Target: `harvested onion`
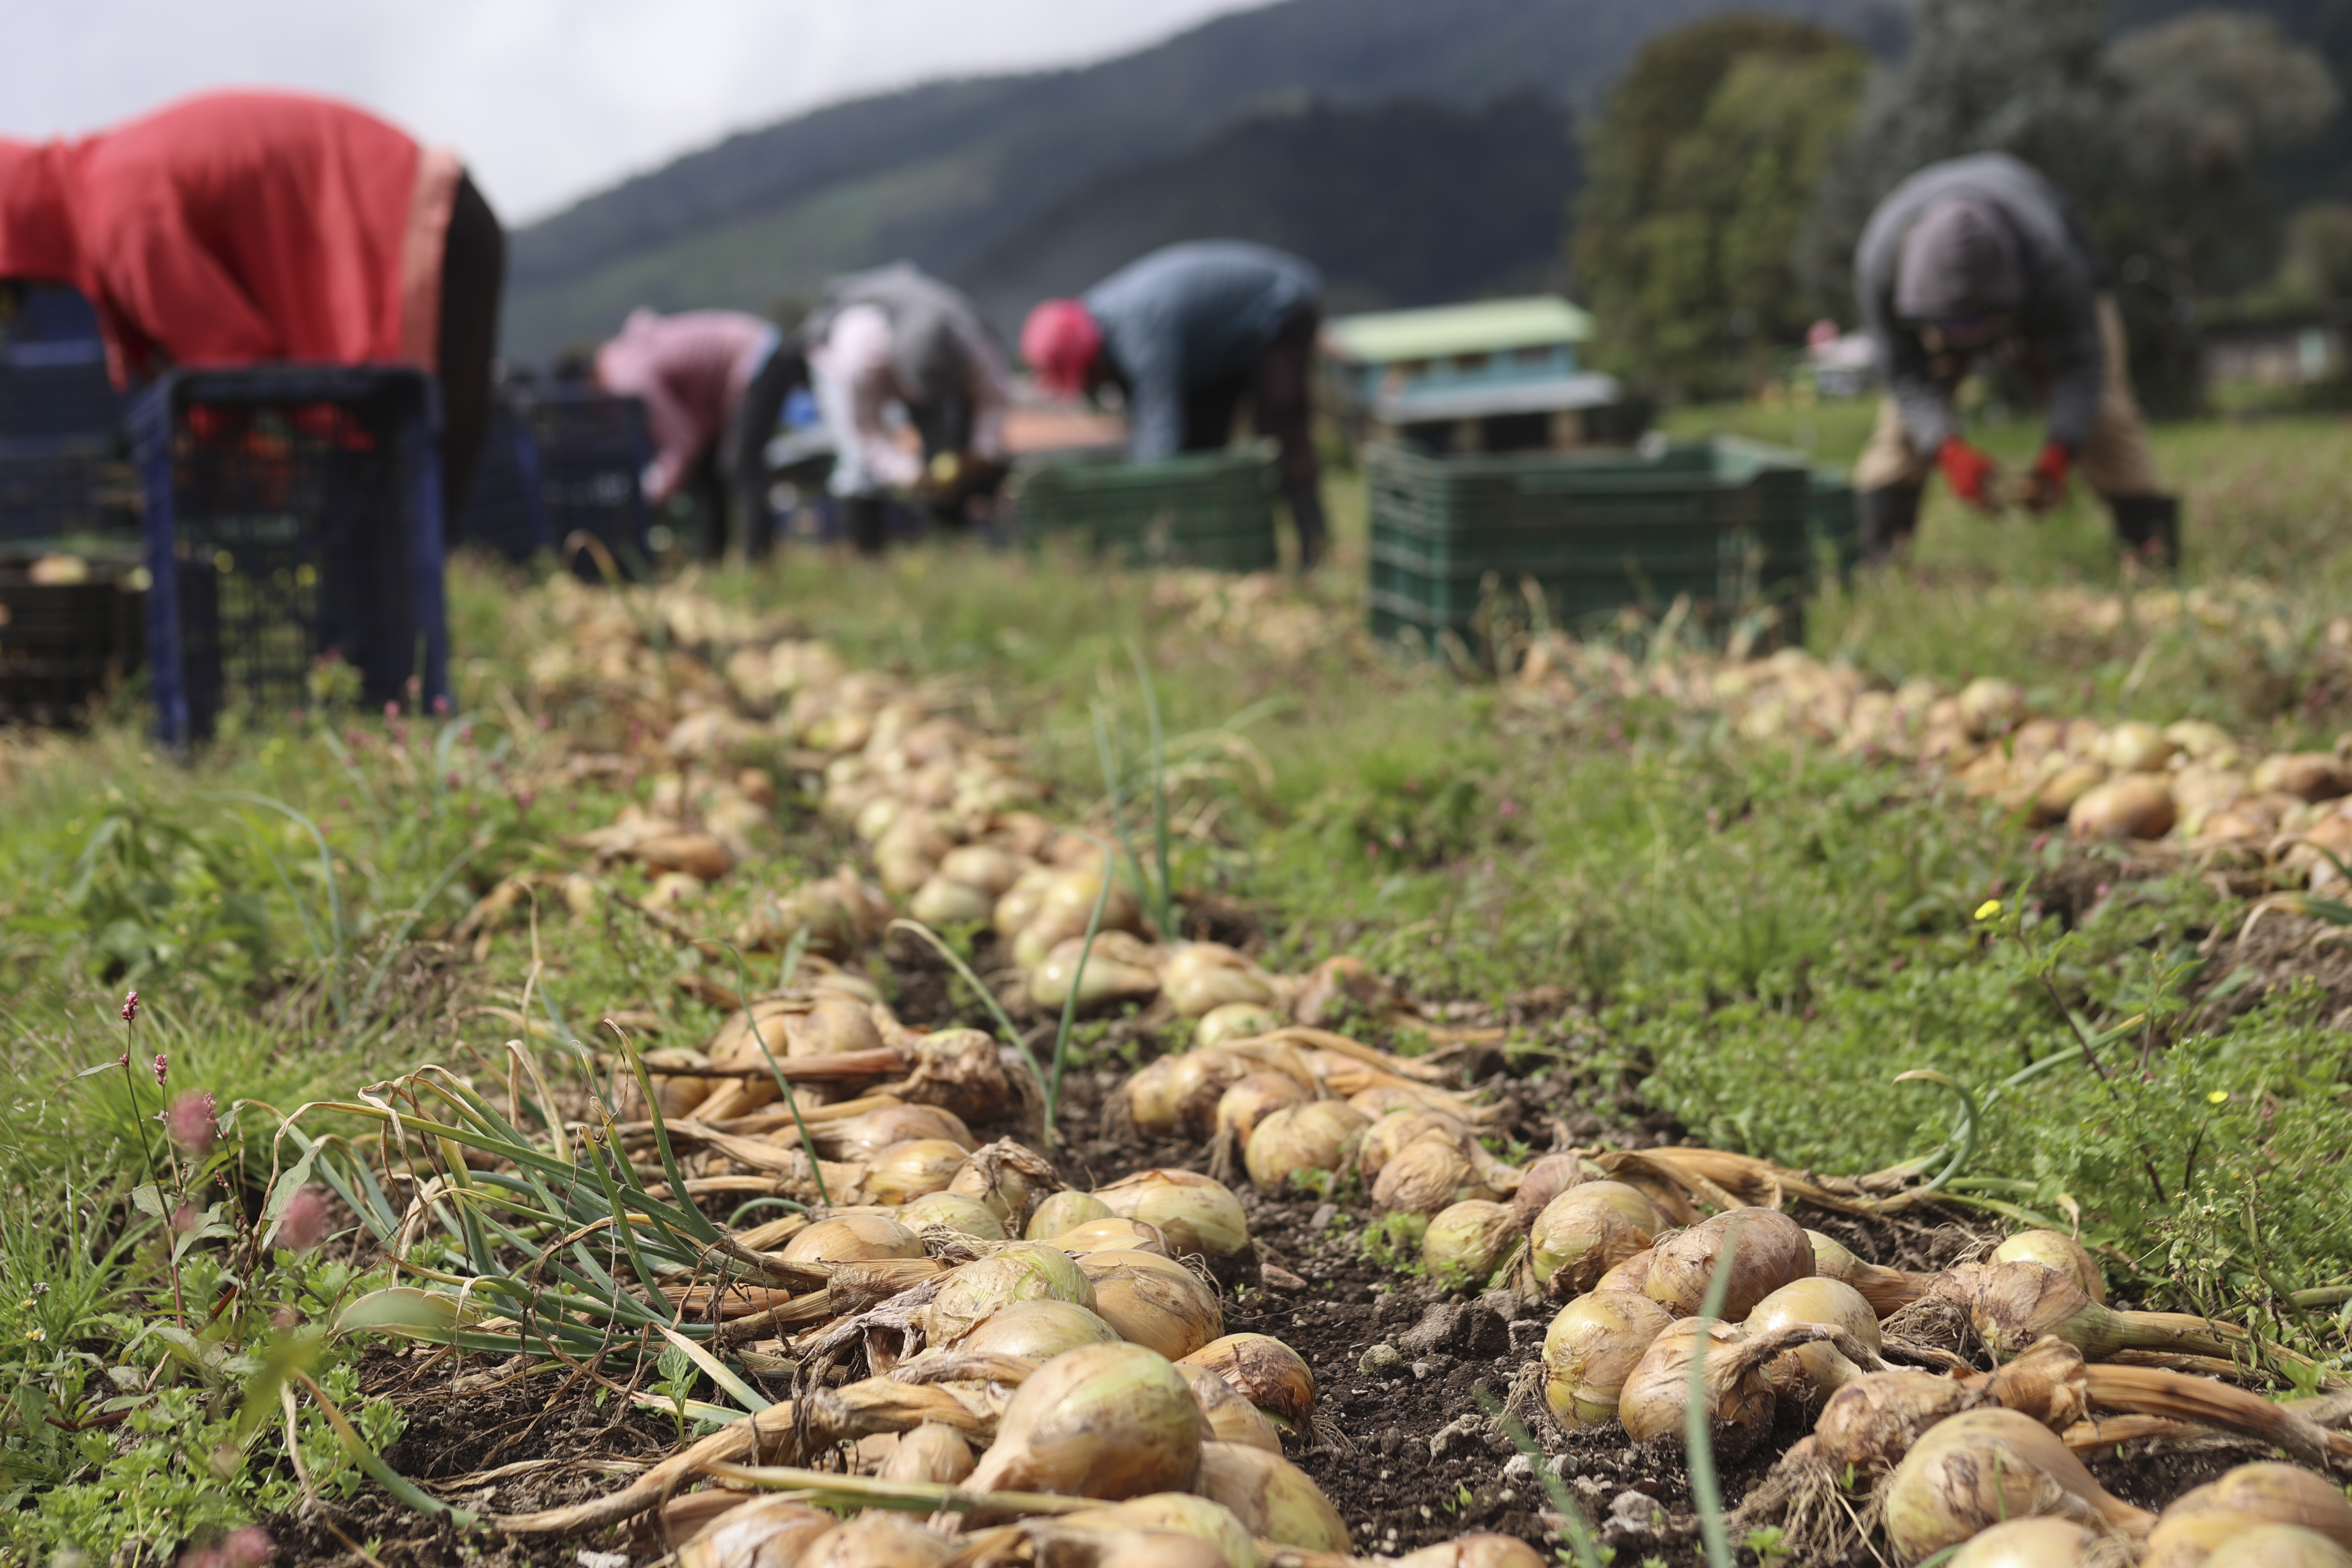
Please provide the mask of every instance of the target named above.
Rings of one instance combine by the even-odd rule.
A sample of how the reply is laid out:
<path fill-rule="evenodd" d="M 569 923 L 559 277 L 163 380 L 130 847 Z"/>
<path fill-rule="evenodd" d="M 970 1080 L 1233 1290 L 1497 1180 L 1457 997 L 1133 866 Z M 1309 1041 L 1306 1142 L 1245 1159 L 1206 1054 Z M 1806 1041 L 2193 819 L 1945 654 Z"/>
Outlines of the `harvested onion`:
<path fill-rule="evenodd" d="M 1413 1139 L 1387 1162 L 1372 1186 L 1373 1204 L 1383 1210 L 1429 1215 L 1465 1197 L 1480 1195 L 1485 1191 L 1455 1135 L 1432 1131 Z"/>
<path fill-rule="evenodd" d="M 1313 1480 L 1281 1455 L 1253 1447 L 1210 1441 L 1202 1443 L 1198 1492 L 1225 1506 L 1254 1537 L 1318 1552 L 1346 1552 L 1349 1542 L 1344 1521 Z"/>
<path fill-rule="evenodd" d="M 1816 1422 L 1812 1437 L 1816 1449 L 1833 1472 L 1850 1471 L 1867 1480 L 1898 1465 L 1927 1428 L 1975 1404 L 1973 1391 L 1955 1379 L 1918 1371 L 1896 1370 L 1855 1379 L 1831 1395 Z"/>
<path fill-rule="evenodd" d="M 1173 1362 L 1191 1354 L 1222 1336 L 1225 1327 L 1216 1294 L 1188 1269 L 1145 1254 L 1101 1251 L 1080 1258 L 1095 1291 L 1095 1311 L 1127 1341 L 1150 1347 Z"/>
<path fill-rule="evenodd" d="M 1757 1302 L 1787 1283 L 1813 1273 L 1813 1250 L 1806 1231 L 1789 1216 L 1775 1210 L 1752 1207 L 1728 1210 L 1658 1242 L 1643 1286 L 1645 1293 L 1681 1316 L 1696 1316 L 1704 1302 L 1720 1254 L 1727 1247 L 1735 1252 L 1719 1316 L 1735 1323 L 1745 1319 Z"/>
<path fill-rule="evenodd" d="M 1560 1193 L 1588 1179 L 1580 1157 L 1569 1152 L 1544 1155 L 1527 1166 L 1512 1201 L 1515 1223 L 1522 1232 L 1529 1230 L 1546 1205 Z"/>
<path fill-rule="evenodd" d="M 1040 1366 L 1014 1393 L 1000 1416 L 996 1439 L 981 1458 L 969 1481 L 970 1489 L 1032 1491 L 1118 1500 L 1147 1493 L 1190 1489 L 1201 1465 L 1201 1409 L 1190 1387 L 1163 1356 L 1140 1345 L 1108 1343 L 1071 1350 Z"/>
<path fill-rule="evenodd" d="M 1636 1292 L 1592 1291 L 1572 1301 L 1556 1315 L 1545 1336 L 1542 1355 L 1548 1405 L 1562 1425 L 1572 1430 L 1603 1425 L 1617 1418 L 1625 1380 L 1654 1342 L 1675 1321 L 1670 1311 Z"/>
<path fill-rule="evenodd" d="M 796 1562 L 808 1546 L 832 1531 L 840 1523 L 835 1515 L 804 1504 L 775 1497 L 739 1502 L 678 1548 L 679 1568 L 761 1568 Z"/>
<path fill-rule="evenodd" d="M 1272 1336 L 1245 1332 L 1226 1335 L 1183 1359 L 1184 1363 L 1217 1373 L 1252 1404 L 1303 1430 L 1312 1424 L 1318 1395 L 1311 1369 L 1295 1351 Z"/>
<path fill-rule="evenodd" d="M 1058 1523 L 1081 1529 L 1151 1531 L 1188 1536 L 1209 1546 L 1232 1568 L 1256 1568 L 1261 1561 L 1254 1538 L 1227 1508 L 1213 1500 L 1189 1493 L 1150 1493 L 1112 1506 L 1083 1510 L 1059 1517 Z M 1118 1558 L 1119 1568 L 1159 1568 L 1151 1559 Z"/>
<path fill-rule="evenodd" d="M 1170 1258 L 1173 1254 L 1163 1232 L 1145 1222 L 1112 1215 L 1081 1224 L 1052 1238 L 1053 1244 L 1076 1256 L 1109 1250 L 1145 1252 Z"/>
<path fill-rule="evenodd" d="M 2352 1554 L 2315 1531 L 2292 1525 L 2265 1524 L 2226 1538 L 2206 1559 L 2206 1568 L 2352 1568 Z"/>
<path fill-rule="evenodd" d="M 1286 1020 L 1271 1007 L 1255 1003 L 1236 1002 L 1217 1005 L 1199 1019 L 1192 1037 L 1197 1047 L 1209 1047 L 1231 1040 L 1251 1038 L 1266 1034 L 1281 1026 Z"/>
<path fill-rule="evenodd" d="M 1991 1253 L 1991 1262 L 2030 1261 L 2044 1265 L 2072 1278 L 2095 1304 L 2105 1305 L 2106 1289 L 2103 1271 L 2090 1253 L 2071 1237 L 2052 1230 L 2029 1230 L 2011 1236 Z"/>
<path fill-rule="evenodd" d="M 1092 1285 L 1075 1261 L 1059 1249 L 1045 1244 L 1009 1243 L 987 1257 L 955 1268 L 942 1278 L 938 1292 L 927 1309 L 927 1337 L 932 1345 L 954 1345 L 992 1313 L 1016 1301 L 1048 1298 L 1093 1310 Z"/>
<path fill-rule="evenodd" d="M 2106 1493 L 2058 1436 L 2029 1416 L 2008 1409 L 1963 1411 L 1929 1427 L 1891 1475 L 1885 1490 L 1885 1524 L 1890 1542 L 1912 1562 L 1963 1542 L 2002 1521 L 2028 1516 L 2062 1518 L 2094 1528 L 2110 1528 L 2132 1540 L 2145 1539 L 2156 1518 Z"/>
<path fill-rule="evenodd" d="M 1686 1318 L 1670 1324 L 1647 1349 L 1625 1379 L 1617 1413 L 1629 1436 L 1638 1443 L 1684 1434 L 1692 1379 L 1691 1362 L 1703 1327 L 1706 1331 L 1703 1384 L 1707 1405 L 1709 1436 L 1718 1453 L 1731 1459 L 1746 1455 L 1769 1428 L 1775 1407 L 1773 1391 L 1761 1374 L 1762 1347 L 1748 1340 L 1738 1324 Z"/>
<path fill-rule="evenodd" d="M 1031 1241 L 1050 1241 L 1087 1222 L 1112 1215 L 1109 1206 L 1089 1194 L 1067 1189 L 1046 1195 L 1031 1215 L 1024 1235 Z"/>
<path fill-rule="evenodd" d="M 1752 1309 L 1743 1324 L 1750 1334 L 1801 1324 L 1821 1324 L 1841 1329 L 1874 1356 L 1882 1344 L 1877 1314 L 1857 1290 L 1842 1281 L 1814 1277 L 1797 1279 L 1768 1295 Z M 1763 1367 L 1765 1378 L 1781 1394 L 1809 1392 L 1822 1398 L 1873 1369 L 1859 1367 L 1834 1345 L 1817 1342 L 1783 1353 Z"/>
<path fill-rule="evenodd" d="M 1180 1360 L 1176 1368 L 1192 1388 L 1205 1421 L 1204 1436 L 1214 1440 L 1260 1447 L 1278 1454 L 1281 1450 L 1280 1436 L 1263 1412 L 1215 1372 Z"/>
<path fill-rule="evenodd" d="M 957 1543 L 903 1515 L 875 1509 L 842 1523 L 810 1542 L 794 1568 L 937 1568 L 955 1553 Z"/>
<path fill-rule="evenodd" d="M 789 1239 L 781 1257 L 786 1262 L 853 1262 L 884 1258 L 912 1258 L 925 1256 L 924 1247 L 915 1232 L 895 1219 L 875 1214 L 850 1214 L 820 1220 Z"/>
<path fill-rule="evenodd" d="M 943 1191 L 924 1195 L 898 1208 L 898 1222 L 918 1233 L 929 1226 L 939 1226 L 982 1240 L 1000 1241 L 1008 1237 L 1001 1218 L 984 1204 L 964 1194 Z"/>
<path fill-rule="evenodd" d="M 1160 967 L 1160 984 L 1170 1005 L 1180 1017 L 1200 1017 L 1224 1005 L 1266 1005 L 1274 1000 L 1274 990 L 1266 976 L 1255 964 L 1231 947 L 1217 942 L 1185 942 L 1173 949 Z"/>
<path fill-rule="evenodd" d="M 1622 1183 L 1596 1180 L 1569 1187 L 1545 1205 L 1529 1230 L 1530 1257 L 1536 1279 L 1558 1295 L 1570 1296 L 1593 1288 L 1605 1272 L 1650 1248 L 1662 1219 L 1646 1194 Z"/>
<path fill-rule="evenodd" d="M 970 1152 L 964 1147 L 946 1139 L 926 1138 L 903 1142 L 886 1148 L 867 1164 L 864 1186 L 867 1198 L 877 1205 L 898 1205 L 946 1189 Z"/>
<path fill-rule="evenodd" d="M 905 1434 L 877 1472 L 880 1479 L 955 1485 L 971 1475 L 976 1461 L 967 1440 L 951 1427 L 934 1422 L 924 1422 Z"/>
<path fill-rule="evenodd" d="M 1394 1568 L 1548 1568 L 1547 1561 L 1526 1543 L 1511 1536 L 1481 1532 L 1438 1543 L 1412 1552 L 1395 1561 Z"/>
<path fill-rule="evenodd" d="M 1013 1301 L 996 1310 L 970 1329 L 958 1342 L 957 1351 L 973 1353 L 994 1353 L 1044 1362 L 1081 1345 L 1113 1342 L 1120 1337 L 1116 1329 L 1097 1313 L 1076 1303 L 1055 1298 L 1037 1298 Z"/>
<path fill-rule="evenodd" d="M 1349 1145 L 1368 1125 L 1363 1116 L 1343 1101 L 1324 1100 L 1273 1110 L 1257 1121 L 1247 1141 L 1243 1161 L 1253 1184 L 1265 1192 L 1278 1192 L 1300 1174 L 1326 1175 L 1345 1164 Z"/>
<path fill-rule="evenodd" d="M 1230 1190 L 1210 1177 L 1175 1168 L 1138 1172 L 1093 1194 L 1115 1214 L 1158 1226 L 1179 1254 L 1196 1253 L 1218 1258 L 1241 1251 L 1249 1245 L 1248 1228 L 1240 1204 Z"/>
<path fill-rule="evenodd" d="M 1287 1074 L 1270 1070 L 1249 1073 L 1226 1087 L 1217 1103 L 1214 1125 L 1216 1136 L 1233 1147 L 1244 1147 L 1259 1122 L 1274 1112 L 1307 1104 L 1315 1099 L 1312 1091 Z"/>
<path fill-rule="evenodd" d="M 1999 1523 L 1973 1537 L 1949 1560 L 1948 1568 L 2080 1568 L 2086 1550 L 2099 1538 L 2076 1522 L 2063 1519 L 2029 1517 Z"/>
<path fill-rule="evenodd" d="M 1517 1239 L 1510 1207 L 1488 1200 L 1472 1199 L 1452 1205 L 1432 1217 L 1422 1242 L 1422 1258 L 1427 1278 L 1444 1289 L 1452 1289 L 1483 1281 L 1490 1277 Z"/>

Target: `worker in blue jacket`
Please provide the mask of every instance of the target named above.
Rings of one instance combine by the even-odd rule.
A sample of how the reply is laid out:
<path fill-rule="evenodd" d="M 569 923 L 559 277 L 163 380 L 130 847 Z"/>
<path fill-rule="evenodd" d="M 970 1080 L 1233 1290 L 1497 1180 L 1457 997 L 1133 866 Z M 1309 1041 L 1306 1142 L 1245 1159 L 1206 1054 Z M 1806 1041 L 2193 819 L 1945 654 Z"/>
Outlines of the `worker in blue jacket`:
<path fill-rule="evenodd" d="M 1132 262 L 1076 300 L 1045 300 L 1031 312 L 1022 332 L 1022 354 L 1049 393 L 1068 397 L 1116 384 L 1123 393 L 1129 423 L 1129 457 L 1140 461 L 1225 447 L 1244 397 L 1251 403 L 1255 430 L 1277 443 L 1279 479 L 1297 529 L 1302 567 L 1313 565 L 1322 552 L 1326 532 L 1311 428 L 1313 359 L 1320 318 L 1320 277 L 1307 262 L 1268 247 L 1233 240 L 1171 245 Z"/>

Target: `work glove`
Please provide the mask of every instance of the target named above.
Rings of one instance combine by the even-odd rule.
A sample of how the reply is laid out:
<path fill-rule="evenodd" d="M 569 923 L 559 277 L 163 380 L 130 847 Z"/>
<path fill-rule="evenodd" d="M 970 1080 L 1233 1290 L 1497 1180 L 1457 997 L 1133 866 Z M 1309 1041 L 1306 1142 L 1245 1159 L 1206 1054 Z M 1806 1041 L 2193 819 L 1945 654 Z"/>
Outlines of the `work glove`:
<path fill-rule="evenodd" d="M 1990 489 L 1999 474 L 1998 466 L 1991 458 L 1957 437 L 1948 437 L 1937 451 L 1937 461 L 1954 494 L 1961 500 L 1980 510 L 1991 510 L 1996 507 Z"/>
<path fill-rule="evenodd" d="M 2069 447 L 2062 442 L 2047 441 L 2025 480 L 2020 500 L 2028 510 L 2038 512 L 2052 509 L 2064 500 L 2073 456 Z"/>

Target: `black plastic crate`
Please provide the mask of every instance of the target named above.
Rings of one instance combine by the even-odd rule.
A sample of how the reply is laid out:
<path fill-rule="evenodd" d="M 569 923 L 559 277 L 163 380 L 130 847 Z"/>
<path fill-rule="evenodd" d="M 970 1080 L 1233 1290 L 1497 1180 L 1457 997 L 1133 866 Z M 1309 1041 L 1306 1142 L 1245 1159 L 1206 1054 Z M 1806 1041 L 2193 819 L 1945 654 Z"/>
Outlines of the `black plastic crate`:
<path fill-rule="evenodd" d="M 50 542 L 88 535 L 131 535 L 136 528 L 130 468 L 115 453 L 111 438 L 71 437 L 0 441 L 0 542 Z"/>
<path fill-rule="evenodd" d="M 437 388 L 425 374 L 408 367 L 275 366 L 170 374 L 137 400 L 130 419 L 145 501 L 149 661 L 159 736 L 176 747 L 208 737 L 229 709 L 280 717 L 315 703 L 312 675 L 330 656 L 352 667 L 365 703 L 430 701 L 445 694 L 446 641 Z"/>
<path fill-rule="evenodd" d="M 75 440 L 108 447 L 120 440 L 126 399 L 112 387 L 95 313 L 87 300 L 72 288 L 37 286 L 26 289 L 22 310 L 0 342 L 0 442 Z"/>
<path fill-rule="evenodd" d="M 583 385 L 559 384 L 535 389 L 522 407 L 537 447 L 540 489 L 548 536 L 562 561 L 584 580 L 600 581 L 604 573 L 593 551 L 582 547 L 575 536 L 583 534 L 600 542 L 622 575 L 635 581 L 650 575 L 652 512 L 642 490 L 642 477 L 655 452 L 642 400 L 609 395 Z"/>
<path fill-rule="evenodd" d="M 87 581 L 41 582 L 31 558 L 0 560 L 0 721 L 58 728 L 81 723 L 92 703 L 136 671 L 143 653 L 143 601 L 136 562 L 84 561 Z"/>
<path fill-rule="evenodd" d="M 538 444 L 528 417 L 515 393 L 502 389 L 494 400 L 485 445 L 448 542 L 453 548 L 462 544 L 489 550 L 511 561 L 523 562 L 553 546 L 541 486 Z"/>

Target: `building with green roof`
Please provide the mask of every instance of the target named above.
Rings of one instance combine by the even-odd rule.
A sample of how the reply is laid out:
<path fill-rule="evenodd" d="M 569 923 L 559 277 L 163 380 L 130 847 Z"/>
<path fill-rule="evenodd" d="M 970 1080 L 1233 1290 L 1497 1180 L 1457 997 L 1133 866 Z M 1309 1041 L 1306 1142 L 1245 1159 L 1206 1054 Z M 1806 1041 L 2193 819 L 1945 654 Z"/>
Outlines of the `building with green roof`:
<path fill-rule="evenodd" d="M 1589 313 L 1558 296 L 1538 296 L 1343 317 L 1326 324 L 1322 348 L 1347 407 L 1365 434 L 1433 453 L 1563 449 L 1610 439 L 1615 435 L 1623 392 L 1615 378 L 1581 368 L 1578 347 L 1591 338 L 1595 322 Z"/>

